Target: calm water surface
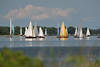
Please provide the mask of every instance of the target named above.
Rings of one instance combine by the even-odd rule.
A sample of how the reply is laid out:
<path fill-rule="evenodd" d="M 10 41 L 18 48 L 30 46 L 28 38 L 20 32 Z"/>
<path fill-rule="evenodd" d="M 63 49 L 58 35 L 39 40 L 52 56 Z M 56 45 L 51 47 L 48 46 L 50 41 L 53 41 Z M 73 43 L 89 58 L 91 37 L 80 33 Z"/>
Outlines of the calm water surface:
<path fill-rule="evenodd" d="M 98 58 L 100 58 L 100 39 L 95 37 L 91 37 L 88 39 L 77 39 L 72 37 L 72 36 L 68 38 L 65 40 L 62 39 L 62 40 L 57 39 L 56 36 L 48 36 L 44 39 L 25 39 L 24 37 L 18 36 L 14 36 L 12 39 L 7 36 L 0 36 L 0 51 L 4 46 L 5 48 L 5 46 L 10 48 L 15 51 L 19 51 L 20 49 L 23 53 L 24 51 L 24 54 L 30 57 L 38 57 L 40 58 L 46 63 L 45 66 L 48 67 L 50 62 L 53 61 L 53 62 L 57 62 L 57 64 L 61 63 L 65 61 L 65 58 L 69 58 L 70 56 L 77 55 L 81 55 L 86 57 L 89 61 L 93 61 L 97 59 Z"/>
<path fill-rule="evenodd" d="M 44 39 L 25 39 L 24 37 L 20 36 L 16 36 L 12 38 L 10 38 L 7 36 L 0 36 L 0 48 L 5 47 L 5 46 L 8 47 L 13 47 L 11 48 L 16 47 L 82 47 L 80 46 L 84 47 L 82 46 L 87 47 L 99 47 L 100 45 L 100 38 L 92 37 L 91 37 L 88 39 L 78 39 L 71 37 L 70 37 L 65 40 L 61 40 L 56 38 L 56 36 L 48 36 Z"/>

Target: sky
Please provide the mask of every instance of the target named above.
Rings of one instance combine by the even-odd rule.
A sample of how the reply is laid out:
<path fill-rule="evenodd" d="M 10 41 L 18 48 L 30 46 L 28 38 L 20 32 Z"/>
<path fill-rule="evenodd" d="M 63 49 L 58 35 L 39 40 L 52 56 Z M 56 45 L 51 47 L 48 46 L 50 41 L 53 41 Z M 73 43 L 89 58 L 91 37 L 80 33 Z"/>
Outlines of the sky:
<path fill-rule="evenodd" d="M 36 24 L 40 26 L 55 27 L 57 27 L 58 23 L 60 25 L 63 20 L 64 22 L 67 27 L 72 26 L 80 26 L 80 25 L 84 27 L 95 28 L 100 28 L 100 0 L 0 0 L 0 26 L 9 26 L 10 18 L 11 18 L 14 25 L 17 26 L 28 26 L 28 25 L 31 20 L 33 25 Z"/>

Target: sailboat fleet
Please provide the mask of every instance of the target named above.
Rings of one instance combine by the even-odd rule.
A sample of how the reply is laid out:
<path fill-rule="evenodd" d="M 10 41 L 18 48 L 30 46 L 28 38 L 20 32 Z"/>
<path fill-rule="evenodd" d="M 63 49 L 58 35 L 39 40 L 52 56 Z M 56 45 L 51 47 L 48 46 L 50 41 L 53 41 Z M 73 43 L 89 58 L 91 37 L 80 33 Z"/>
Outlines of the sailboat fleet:
<path fill-rule="evenodd" d="M 27 38 L 45 38 L 46 35 L 47 37 L 47 29 L 44 30 L 44 34 L 43 31 L 42 26 L 41 28 L 40 26 L 38 31 L 36 23 L 34 27 L 33 26 L 31 20 L 28 27 L 25 27 L 24 37 Z M 81 25 L 80 27 L 76 27 L 75 29 L 74 38 L 89 38 L 91 34 L 90 33 L 89 27 L 88 29 L 87 27 L 86 35 L 83 34 L 83 31 Z M 57 38 L 68 38 L 69 34 L 68 36 L 68 32 L 67 29 L 64 23 L 64 20 L 61 25 L 61 26 L 60 28 L 58 24 L 57 33 Z M 10 38 L 13 34 L 14 36 L 14 24 L 13 26 L 12 21 L 10 18 Z M 20 34 L 22 37 L 22 27 L 20 27 Z"/>
<path fill-rule="evenodd" d="M 80 28 L 76 27 L 74 35 L 75 38 L 86 38 L 90 36 L 90 32 L 89 28 L 87 28 L 86 35 L 83 35 L 83 32 L 82 27 L 78 27 Z"/>
<path fill-rule="evenodd" d="M 68 38 L 69 34 L 68 36 L 68 32 L 66 26 L 64 24 L 64 20 L 61 25 L 61 29 L 58 24 L 57 34 L 57 38 Z M 90 33 L 89 27 L 88 29 L 87 27 L 86 35 L 83 34 L 83 31 L 81 25 L 78 29 L 78 27 L 76 27 L 74 35 L 75 38 L 89 38 L 91 34 Z"/>
<path fill-rule="evenodd" d="M 24 33 L 25 38 L 45 38 L 43 31 L 41 27 L 39 28 L 39 32 L 37 34 L 37 26 L 35 25 L 33 29 L 32 22 L 30 21 L 28 29 L 26 26 L 25 31 L 25 35 Z"/>

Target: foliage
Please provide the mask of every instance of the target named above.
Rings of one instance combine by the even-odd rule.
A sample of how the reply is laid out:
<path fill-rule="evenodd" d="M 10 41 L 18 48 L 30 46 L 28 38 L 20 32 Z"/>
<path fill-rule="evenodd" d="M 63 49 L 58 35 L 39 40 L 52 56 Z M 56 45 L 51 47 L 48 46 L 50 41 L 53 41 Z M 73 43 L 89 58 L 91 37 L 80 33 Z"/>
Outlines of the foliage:
<path fill-rule="evenodd" d="M 100 59 L 98 59 L 95 61 L 89 61 L 86 57 L 82 56 L 70 56 L 66 61 L 66 63 L 68 63 L 73 67 L 100 67 Z"/>
<path fill-rule="evenodd" d="M 7 48 L 3 48 L 1 52 L 0 53 L 0 67 L 43 67 L 43 63 L 39 58 L 31 59 L 26 56 L 24 56 L 22 52 L 18 51 L 20 52 L 14 52 L 11 50 Z"/>

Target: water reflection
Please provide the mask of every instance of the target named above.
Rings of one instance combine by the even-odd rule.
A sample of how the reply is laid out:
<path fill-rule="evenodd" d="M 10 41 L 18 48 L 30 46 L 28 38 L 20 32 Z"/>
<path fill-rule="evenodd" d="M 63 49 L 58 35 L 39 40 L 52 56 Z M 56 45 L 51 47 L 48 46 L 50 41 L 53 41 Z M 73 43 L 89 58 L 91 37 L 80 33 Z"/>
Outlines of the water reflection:
<path fill-rule="evenodd" d="M 67 38 L 60 38 L 60 40 L 67 40 Z"/>
<path fill-rule="evenodd" d="M 38 40 L 42 41 L 46 38 L 38 38 Z"/>
<path fill-rule="evenodd" d="M 10 38 L 9 38 L 11 42 L 12 40 L 11 36 Z"/>
<path fill-rule="evenodd" d="M 79 38 L 79 40 L 83 40 L 83 38 Z"/>
<path fill-rule="evenodd" d="M 14 37 L 10 37 L 9 40 L 10 38 L 10 43 L 9 47 L 12 48 L 10 47 L 14 47 Z"/>
<path fill-rule="evenodd" d="M 86 40 L 90 40 L 90 37 L 86 37 Z"/>
<path fill-rule="evenodd" d="M 20 36 L 20 40 L 22 41 L 22 36 Z"/>
<path fill-rule="evenodd" d="M 34 38 L 25 38 L 25 41 L 33 41 L 37 39 Z"/>
<path fill-rule="evenodd" d="M 80 38 L 70 38 L 72 37 L 68 38 L 57 38 L 54 36 L 49 36 L 46 38 L 32 38 L 34 39 L 21 37 L 16 36 L 11 38 L 5 37 L 2 36 L 1 40 L 3 41 L 0 41 L 0 47 L 5 47 L 3 46 L 12 47 L 26 47 L 30 46 L 28 47 L 33 46 L 31 47 L 36 46 L 40 46 L 38 47 L 43 46 L 85 46 L 86 47 L 87 46 L 92 47 L 96 46 L 100 46 L 100 40 L 99 42 L 100 39 L 95 38 L 97 37 L 84 38 L 78 39 Z M 86 41 L 84 45 L 84 42 L 81 41 Z"/>

